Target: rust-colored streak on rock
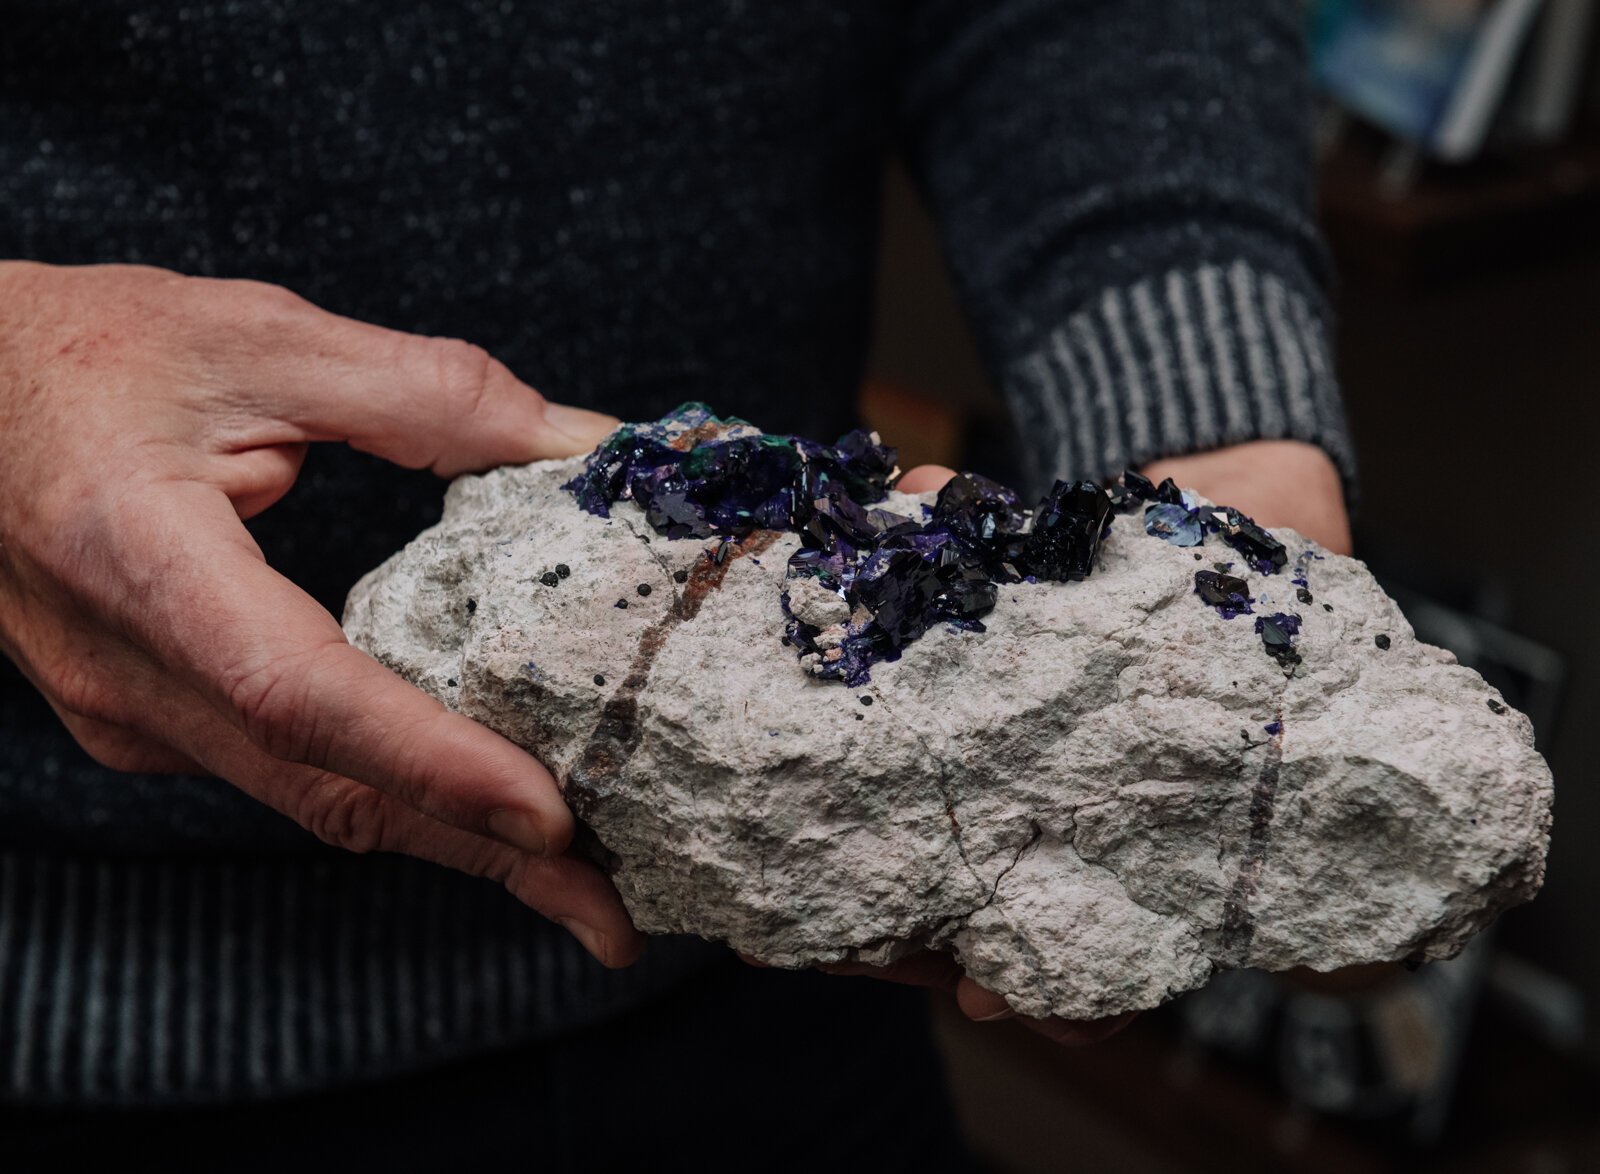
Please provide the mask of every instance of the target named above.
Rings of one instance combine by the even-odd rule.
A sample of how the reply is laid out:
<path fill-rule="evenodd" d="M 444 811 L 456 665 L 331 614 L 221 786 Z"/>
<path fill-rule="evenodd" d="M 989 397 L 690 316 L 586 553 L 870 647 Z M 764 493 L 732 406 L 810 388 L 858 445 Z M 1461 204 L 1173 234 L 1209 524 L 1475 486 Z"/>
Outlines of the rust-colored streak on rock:
<path fill-rule="evenodd" d="M 637 697 L 647 684 L 654 664 L 674 627 L 695 618 L 707 597 L 720 586 L 737 558 L 762 554 L 780 537 L 778 531 L 757 531 L 741 542 L 721 562 L 708 558 L 698 560 L 667 613 L 644 633 L 622 683 L 603 708 L 601 716 L 564 785 L 568 802 L 581 820 L 598 800 L 600 788 L 617 782 L 640 741 Z"/>

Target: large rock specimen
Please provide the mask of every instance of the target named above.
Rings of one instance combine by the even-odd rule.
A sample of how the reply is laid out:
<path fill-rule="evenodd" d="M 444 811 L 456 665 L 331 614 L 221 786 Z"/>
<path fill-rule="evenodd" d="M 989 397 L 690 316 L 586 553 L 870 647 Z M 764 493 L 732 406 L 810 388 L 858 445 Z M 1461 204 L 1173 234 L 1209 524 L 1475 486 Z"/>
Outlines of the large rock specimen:
<path fill-rule="evenodd" d="M 1213 537 L 1200 546 L 1137 513 L 1116 515 L 1084 582 L 1004 582 L 980 632 L 941 622 L 856 686 L 808 674 L 783 638 L 790 616 L 821 629 L 844 616 L 839 596 L 784 576 L 798 536 L 760 529 L 738 542 L 663 538 L 633 501 L 617 501 L 607 519 L 582 511 L 562 486 L 585 466 L 579 459 L 498 470 L 451 486 L 443 520 L 356 586 L 344 619 L 352 640 L 419 687 L 530 750 L 555 771 L 641 930 L 701 934 L 780 967 L 856 958 L 882 962 L 921 946 L 953 950 L 968 973 L 1024 1014 L 1092 1018 L 1150 1006 L 1203 983 L 1217 967 L 1331 968 L 1377 960 L 1448 958 L 1506 907 L 1531 897 L 1542 880 L 1552 786 L 1527 720 L 1448 653 L 1422 644 L 1359 561 L 1328 554 L 1291 531 L 1277 531 L 1294 564 L 1268 575 Z M 1250 615 L 1206 604 L 1195 581 L 1216 562 L 1247 584 Z M 883 507 L 911 517 L 934 498 L 890 494 Z M 1256 623 L 1279 612 L 1299 616 L 1297 633 Z"/>

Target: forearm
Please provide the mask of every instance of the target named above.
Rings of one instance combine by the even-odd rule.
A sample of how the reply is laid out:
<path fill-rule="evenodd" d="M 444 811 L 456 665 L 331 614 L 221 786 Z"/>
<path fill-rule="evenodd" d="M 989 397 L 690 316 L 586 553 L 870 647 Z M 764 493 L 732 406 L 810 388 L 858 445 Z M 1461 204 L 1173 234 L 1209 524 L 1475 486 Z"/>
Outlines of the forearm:
<path fill-rule="evenodd" d="M 997 379 L 1014 409 L 1034 482 L 1070 475 L 1105 480 L 1128 466 L 1265 439 L 1297 440 L 1321 448 L 1348 481 L 1354 471 L 1330 355 L 1325 263 L 1312 216 L 1309 107 L 1297 6 L 1286 2 L 1161 0 L 1076 4 L 1038 0 L 1007 0 L 982 12 L 951 2 L 925 5 L 908 103 L 916 167 L 945 230 L 947 249 Z"/>

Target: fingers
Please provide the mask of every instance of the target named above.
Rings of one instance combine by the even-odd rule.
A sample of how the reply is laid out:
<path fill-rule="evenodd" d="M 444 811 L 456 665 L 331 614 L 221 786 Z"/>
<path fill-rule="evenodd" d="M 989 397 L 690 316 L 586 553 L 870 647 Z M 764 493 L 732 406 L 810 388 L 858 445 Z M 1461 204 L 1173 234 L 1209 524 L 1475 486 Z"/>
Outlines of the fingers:
<path fill-rule="evenodd" d="M 120 535 L 116 541 L 141 543 L 164 554 L 162 559 L 114 557 L 110 565 L 124 577 L 112 590 L 120 617 L 138 627 L 134 640 L 232 722 L 259 750 L 274 759 L 315 767 L 385 792 L 432 819 L 539 854 L 559 854 L 570 841 L 574 824 L 551 775 L 538 761 L 499 735 L 447 709 L 348 644 L 334 618 L 266 565 L 223 496 L 198 485 L 172 486 L 172 499 L 134 535 Z"/>
<path fill-rule="evenodd" d="M 915 467 L 904 474 L 894 487 L 901 492 L 912 494 L 937 491 L 943 487 L 945 483 L 957 475 L 955 471 L 943 466 L 930 464 Z"/>
<path fill-rule="evenodd" d="M 542 858 L 428 818 L 388 794 L 320 769 L 276 760 L 195 699 L 193 703 L 173 706 L 163 715 L 181 743 L 194 748 L 205 769 L 285 814 L 331 845 L 358 852 L 398 852 L 499 882 L 526 905 L 567 928 L 596 959 L 610 967 L 624 967 L 637 960 L 644 943 L 612 885 L 591 863 L 567 857 Z"/>
<path fill-rule="evenodd" d="M 165 672 L 145 653 L 105 634 L 92 642 L 75 632 L 61 632 L 55 646 L 40 646 L 37 658 L 15 657 L 86 751 L 113 770 L 215 774 L 301 824 L 324 841 L 352 851 L 396 851 L 498 881 L 524 903 L 565 926 L 591 953 L 608 966 L 624 966 L 636 959 L 643 945 L 613 887 L 597 869 L 583 861 L 561 857 L 545 859 L 430 818 L 397 797 L 323 769 L 278 759 L 254 742 L 210 700 Z M 497 736 L 463 719 L 457 719 L 497 743 Z M 571 820 L 555 797 L 560 816 Z"/>
<path fill-rule="evenodd" d="M 956 992 L 958 1006 L 967 1017 L 978 1022 L 992 1022 L 1015 1018 L 1032 1030 L 1064 1046 L 1082 1046 L 1104 1040 L 1127 1026 L 1137 1015 L 1132 1012 L 1102 1020 L 1078 1021 L 1056 1018 L 1034 1019 L 1017 1015 L 1003 997 L 980 986 L 970 978 L 961 977 Z"/>
<path fill-rule="evenodd" d="M 445 476 L 504 464 L 588 453 L 618 425 L 612 417 L 547 401 L 480 348 L 463 341 L 410 335 L 327 313 L 277 288 L 232 282 L 235 293 L 246 293 L 257 352 L 238 355 L 250 369 L 245 382 L 257 414 L 284 421 L 298 431 L 292 440 L 345 440 L 355 447 L 411 468 L 427 467 Z"/>
<path fill-rule="evenodd" d="M 291 489 L 302 467 L 307 451 L 306 444 L 282 444 L 259 447 L 230 455 L 224 476 L 218 486 L 228 495 L 240 519 L 249 519 L 271 507 Z"/>

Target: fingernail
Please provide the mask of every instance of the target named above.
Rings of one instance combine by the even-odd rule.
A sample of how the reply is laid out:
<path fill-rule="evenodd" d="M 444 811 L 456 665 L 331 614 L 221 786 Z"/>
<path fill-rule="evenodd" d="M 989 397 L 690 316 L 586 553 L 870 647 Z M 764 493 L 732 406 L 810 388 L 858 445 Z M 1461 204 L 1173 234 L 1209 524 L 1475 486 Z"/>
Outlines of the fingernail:
<path fill-rule="evenodd" d="M 605 934 L 573 918 L 557 918 L 557 923 L 570 932 L 590 954 L 603 964 L 608 964 L 608 940 Z"/>
<path fill-rule="evenodd" d="M 562 404 L 546 403 L 544 417 L 546 426 L 569 440 L 580 449 L 586 451 L 596 447 L 620 426 L 620 421 L 608 415 Z"/>
<path fill-rule="evenodd" d="M 488 817 L 487 828 L 493 836 L 526 852 L 536 855 L 545 855 L 548 841 L 535 818 L 528 812 L 511 809 L 493 811 Z"/>
<path fill-rule="evenodd" d="M 1009 1007 L 1008 1007 L 989 1015 L 978 1017 L 973 1021 L 983 1023 L 1000 1021 L 1016 1017 L 1017 1012 Z"/>

